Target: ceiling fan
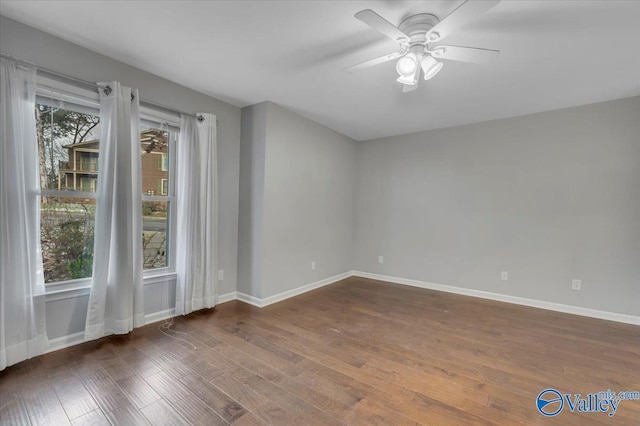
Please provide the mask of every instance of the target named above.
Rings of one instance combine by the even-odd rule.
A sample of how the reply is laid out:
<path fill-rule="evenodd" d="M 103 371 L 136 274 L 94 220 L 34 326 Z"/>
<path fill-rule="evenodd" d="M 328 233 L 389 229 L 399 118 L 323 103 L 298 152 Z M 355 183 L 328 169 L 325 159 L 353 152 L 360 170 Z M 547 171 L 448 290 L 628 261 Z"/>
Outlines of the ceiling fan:
<path fill-rule="evenodd" d="M 424 13 L 413 15 L 403 20 L 398 28 L 370 9 L 362 10 L 353 16 L 395 41 L 399 44 L 400 51 L 388 54 L 345 68 L 347 72 L 355 71 L 397 59 L 396 68 L 399 75 L 397 81 L 403 84 L 403 93 L 415 90 L 418 86 L 419 77 L 422 71 L 425 80 L 431 79 L 442 69 L 443 65 L 438 59 L 477 63 L 486 63 L 495 59 L 501 53 L 497 50 L 468 47 L 444 45 L 434 45 L 476 17 L 498 4 L 501 0 L 467 0 L 441 21 L 434 14 Z"/>

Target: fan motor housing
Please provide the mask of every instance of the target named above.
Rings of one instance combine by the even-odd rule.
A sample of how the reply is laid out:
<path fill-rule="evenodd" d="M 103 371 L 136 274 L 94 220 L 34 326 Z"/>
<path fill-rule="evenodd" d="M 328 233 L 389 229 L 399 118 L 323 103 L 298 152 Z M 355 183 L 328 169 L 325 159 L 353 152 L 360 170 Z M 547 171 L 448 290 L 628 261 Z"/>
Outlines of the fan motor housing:
<path fill-rule="evenodd" d="M 413 15 L 403 20 L 398 28 L 404 33 L 410 37 L 409 46 L 420 45 L 424 46 L 427 42 L 426 37 L 426 33 L 440 21 L 435 15 L 427 13 L 422 13 L 420 14 Z"/>

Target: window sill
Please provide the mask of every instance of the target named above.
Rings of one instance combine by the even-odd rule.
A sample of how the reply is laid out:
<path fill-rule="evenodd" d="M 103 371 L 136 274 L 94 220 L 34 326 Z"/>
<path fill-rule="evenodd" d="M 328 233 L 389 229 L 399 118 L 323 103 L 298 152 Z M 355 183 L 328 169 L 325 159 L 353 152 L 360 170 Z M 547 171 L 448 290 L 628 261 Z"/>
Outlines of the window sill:
<path fill-rule="evenodd" d="M 163 269 L 165 270 L 153 271 L 149 271 L 143 274 L 143 285 L 147 285 L 174 280 L 177 278 L 177 274 L 174 270 Z"/>
<path fill-rule="evenodd" d="M 86 289 L 90 289 L 91 285 L 91 278 L 82 278 L 84 279 L 79 279 L 60 282 L 48 284 L 45 284 L 45 295 L 55 294 Z"/>
<path fill-rule="evenodd" d="M 36 297 L 45 297 L 46 301 L 60 300 L 84 296 L 88 296 L 91 288 L 91 278 L 81 279 L 49 284 L 45 285 L 45 292 Z M 156 271 L 144 273 L 143 278 L 143 286 L 151 285 L 174 280 L 177 278 L 176 272 L 169 270 Z"/>
<path fill-rule="evenodd" d="M 49 284 L 45 284 L 45 293 L 39 296 L 44 296 L 46 302 L 88 296 L 90 292 L 91 284 L 91 278 L 82 278 L 84 279 L 79 279 Z"/>

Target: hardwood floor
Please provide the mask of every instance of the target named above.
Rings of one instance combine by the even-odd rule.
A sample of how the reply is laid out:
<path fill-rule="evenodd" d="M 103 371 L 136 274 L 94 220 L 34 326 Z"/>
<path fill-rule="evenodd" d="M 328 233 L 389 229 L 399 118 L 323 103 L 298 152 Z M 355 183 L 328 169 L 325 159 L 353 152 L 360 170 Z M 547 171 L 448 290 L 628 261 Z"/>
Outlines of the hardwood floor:
<path fill-rule="evenodd" d="M 545 418 L 536 411 L 536 397 L 541 390 L 552 387 L 562 392 L 586 394 L 609 389 L 617 391 L 640 391 L 640 327 L 358 278 L 351 278 L 260 310 L 236 301 L 178 319 L 173 329 L 187 334 L 172 334 L 195 344 L 197 349 L 159 333 L 156 324 L 138 329 L 126 336 L 113 336 L 38 357 L 0 371 L 0 424 L 70 424 L 161 425 L 350 424 L 359 425 L 448 424 L 457 425 L 490 424 L 640 424 L 640 401 L 621 401 L 614 418 L 602 413 L 571 413 L 566 407 L 557 417 Z"/>

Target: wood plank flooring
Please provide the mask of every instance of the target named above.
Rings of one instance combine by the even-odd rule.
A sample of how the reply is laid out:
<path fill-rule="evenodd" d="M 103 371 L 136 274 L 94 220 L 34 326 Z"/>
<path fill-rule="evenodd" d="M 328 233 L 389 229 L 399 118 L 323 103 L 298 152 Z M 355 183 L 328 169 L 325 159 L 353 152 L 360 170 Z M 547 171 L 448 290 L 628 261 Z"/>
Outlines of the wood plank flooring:
<path fill-rule="evenodd" d="M 193 343 L 197 348 L 159 333 L 156 324 L 138 329 L 126 336 L 112 336 L 35 358 L 0 371 L 0 424 L 5 425 L 102 425 L 223 425 L 231 423 L 235 425 L 380 425 L 589 424 L 640 424 L 640 401 L 622 401 L 614 418 L 602 413 L 571 413 L 566 409 L 553 419 L 538 414 L 534 401 L 541 390 L 552 387 L 562 392 L 586 394 L 609 389 L 617 391 L 640 391 L 640 327 L 386 283 L 355 277 L 262 309 L 234 301 L 175 320 L 174 335 Z"/>

